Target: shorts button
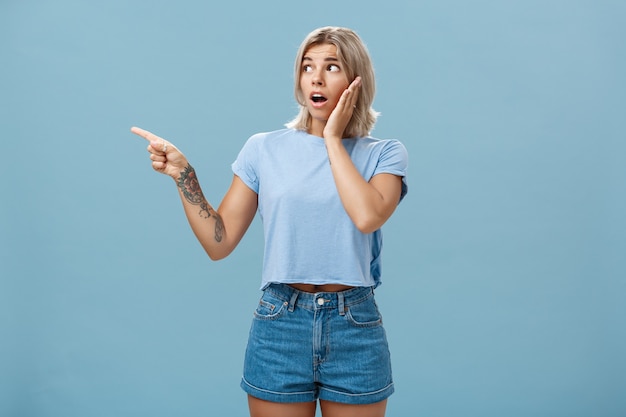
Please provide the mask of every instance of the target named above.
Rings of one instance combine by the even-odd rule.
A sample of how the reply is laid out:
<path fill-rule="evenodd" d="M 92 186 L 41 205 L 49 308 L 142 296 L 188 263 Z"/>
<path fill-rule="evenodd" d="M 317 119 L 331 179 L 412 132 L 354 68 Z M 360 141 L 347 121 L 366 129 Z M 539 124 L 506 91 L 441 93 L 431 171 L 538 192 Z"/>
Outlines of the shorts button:
<path fill-rule="evenodd" d="M 318 304 L 318 305 L 322 306 L 324 303 L 324 299 L 322 298 L 318 298 L 317 302 Z"/>

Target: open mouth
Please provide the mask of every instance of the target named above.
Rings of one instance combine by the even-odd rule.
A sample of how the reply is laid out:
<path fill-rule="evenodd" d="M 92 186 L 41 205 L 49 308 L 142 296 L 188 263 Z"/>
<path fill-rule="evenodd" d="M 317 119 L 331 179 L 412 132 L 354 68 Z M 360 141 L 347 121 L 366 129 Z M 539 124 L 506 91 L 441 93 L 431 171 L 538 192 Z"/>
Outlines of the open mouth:
<path fill-rule="evenodd" d="M 323 103 L 327 101 L 327 98 L 320 94 L 312 94 L 311 96 L 311 100 L 315 103 Z"/>

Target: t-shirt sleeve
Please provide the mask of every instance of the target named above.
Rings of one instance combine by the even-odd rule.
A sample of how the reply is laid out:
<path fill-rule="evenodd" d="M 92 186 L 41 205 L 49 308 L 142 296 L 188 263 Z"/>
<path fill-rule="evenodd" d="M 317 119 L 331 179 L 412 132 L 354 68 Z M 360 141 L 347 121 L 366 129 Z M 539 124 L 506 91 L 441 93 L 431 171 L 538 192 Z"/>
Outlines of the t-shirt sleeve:
<path fill-rule="evenodd" d="M 258 167 L 258 149 L 259 138 L 256 134 L 248 139 L 240 151 L 236 159 L 231 166 L 233 173 L 239 177 L 247 186 L 258 194 L 259 190 Z"/>
<path fill-rule="evenodd" d="M 407 180 L 408 158 L 408 153 L 404 145 L 399 140 L 388 140 L 383 148 L 379 157 L 378 163 L 373 175 L 384 173 L 388 173 L 402 177 L 402 186 L 400 202 L 408 192 Z"/>

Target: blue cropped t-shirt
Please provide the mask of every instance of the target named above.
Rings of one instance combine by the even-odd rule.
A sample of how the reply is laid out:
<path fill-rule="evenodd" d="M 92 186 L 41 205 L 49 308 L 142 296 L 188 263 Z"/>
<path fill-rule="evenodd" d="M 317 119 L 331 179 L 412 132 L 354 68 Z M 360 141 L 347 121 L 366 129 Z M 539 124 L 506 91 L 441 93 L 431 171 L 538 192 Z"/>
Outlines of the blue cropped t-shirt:
<path fill-rule="evenodd" d="M 276 131 L 256 134 L 247 140 L 232 166 L 233 171 L 247 186 L 258 194 L 258 211 L 263 225 L 265 241 L 261 289 L 272 283 L 342 284 L 352 286 L 378 286 L 381 282 L 381 263 L 382 233 L 380 229 L 368 234 L 359 231 L 344 209 L 335 185 L 323 139 L 295 129 L 284 129 Z M 407 192 L 406 177 L 409 155 L 400 141 L 392 139 L 384 140 L 368 137 L 353 139 L 343 139 L 343 143 L 357 169 L 368 182 L 376 174 L 387 173 L 402 177 L 401 201 Z"/>

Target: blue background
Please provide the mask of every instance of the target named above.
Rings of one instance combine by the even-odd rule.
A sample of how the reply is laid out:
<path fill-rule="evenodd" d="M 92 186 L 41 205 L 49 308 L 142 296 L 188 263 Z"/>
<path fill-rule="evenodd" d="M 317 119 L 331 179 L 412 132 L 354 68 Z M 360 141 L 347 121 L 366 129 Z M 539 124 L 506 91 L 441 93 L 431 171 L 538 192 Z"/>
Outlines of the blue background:
<path fill-rule="evenodd" d="M 238 385 L 251 313 L 259 295 L 262 236 L 258 218 L 234 254 L 215 264 L 206 257 L 187 226 L 173 181 L 152 171 L 143 140 L 128 132 L 134 124 L 166 137 L 182 149 L 196 167 L 207 198 L 217 206 L 231 180 L 230 164 L 246 139 L 255 132 L 278 129 L 295 115 L 292 66 L 297 47 L 309 30 L 326 25 L 351 26 L 364 38 L 375 62 L 379 88 L 374 108 L 382 112 L 374 136 L 402 139 L 410 153 L 409 194 L 385 227 L 384 285 L 377 291 L 392 350 L 396 391 L 389 403 L 388 416 L 551 416 L 626 416 L 626 255 L 625 82 L 626 3 L 622 1 L 461 1 L 205 2 L 196 0 L 0 1 L 0 237 L 0 415 L 9 417 L 246 416 L 248 404 Z"/>

